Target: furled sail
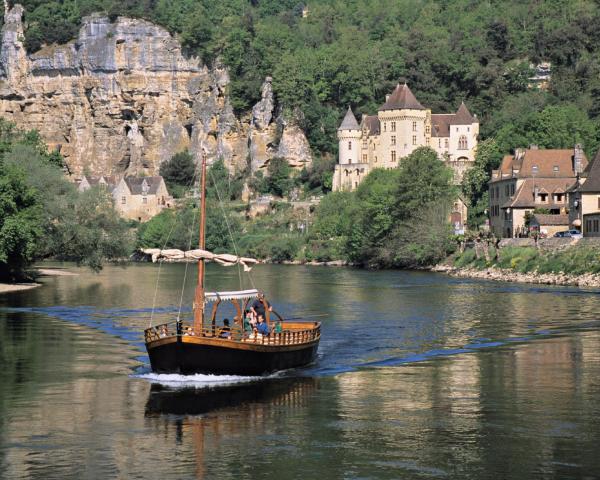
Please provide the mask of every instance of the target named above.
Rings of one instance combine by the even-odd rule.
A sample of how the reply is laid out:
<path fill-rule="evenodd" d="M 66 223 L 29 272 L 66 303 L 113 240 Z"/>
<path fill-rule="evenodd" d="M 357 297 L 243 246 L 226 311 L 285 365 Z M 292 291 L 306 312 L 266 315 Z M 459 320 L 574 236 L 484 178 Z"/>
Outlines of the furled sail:
<path fill-rule="evenodd" d="M 152 261 L 156 262 L 160 259 L 176 260 L 193 259 L 198 260 L 202 259 L 207 260 L 214 261 L 224 266 L 232 266 L 237 264 L 241 264 L 246 272 L 251 270 L 251 266 L 260 262 L 254 258 L 242 257 L 230 254 L 215 254 L 205 250 L 199 249 L 184 251 L 177 249 L 141 249 L 141 252 L 152 257 Z"/>

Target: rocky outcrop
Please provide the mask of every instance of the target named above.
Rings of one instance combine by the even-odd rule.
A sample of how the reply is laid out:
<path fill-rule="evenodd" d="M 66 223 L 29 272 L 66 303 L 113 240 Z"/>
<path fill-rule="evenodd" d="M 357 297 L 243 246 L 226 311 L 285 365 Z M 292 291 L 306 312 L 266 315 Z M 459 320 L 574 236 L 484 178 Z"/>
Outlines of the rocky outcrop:
<path fill-rule="evenodd" d="M 294 125 L 279 126 L 273 119 L 274 101 L 270 77 L 263 86 L 261 99 L 247 118 L 237 119 L 227 98 L 228 70 L 218 65 L 211 69 L 201 65 L 197 58 L 184 58 L 179 42 L 164 29 L 146 21 L 120 17 L 112 24 L 106 16 L 95 15 L 85 18 L 77 39 L 65 45 L 46 47 L 28 57 L 23 46 L 22 6 L 16 5 L 5 15 L 0 56 L 0 116 L 15 122 L 21 128 L 38 130 L 51 148 L 60 149 L 72 174 L 81 174 L 85 169 L 94 174 L 155 174 L 161 163 L 176 153 L 188 149 L 198 158 L 206 151 L 209 161 L 222 157 L 231 170 L 246 168 L 249 160 L 253 169 L 261 168 L 274 155 L 283 155 L 293 164 L 310 162 L 310 152 L 304 133 Z"/>

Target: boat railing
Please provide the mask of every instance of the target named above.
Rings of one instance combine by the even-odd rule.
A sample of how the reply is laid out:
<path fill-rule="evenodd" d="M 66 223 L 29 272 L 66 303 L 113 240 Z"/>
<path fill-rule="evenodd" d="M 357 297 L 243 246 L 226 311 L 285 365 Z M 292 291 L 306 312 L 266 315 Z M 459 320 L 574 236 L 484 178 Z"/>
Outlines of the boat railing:
<path fill-rule="evenodd" d="M 320 338 L 320 322 L 294 322 L 287 325 L 283 321 L 281 331 L 272 330 L 269 335 L 263 335 L 250 332 L 246 332 L 236 325 L 232 327 L 228 331 L 219 326 L 211 327 L 213 326 L 204 327 L 199 331 L 194 330 L 193 326 L 182 322 L 180 323 L 174 321 L 148 328 L 144 331 L 145 341 L 147 343 L 165 338 L 174 337 L 193 337 L 216 338 L 223 340 L 231 340 L 241 342 L 271 345 L 292 345 L 308 343 L 316 340 Z M 306 324 L 312 325 L 306 329 Z"/>

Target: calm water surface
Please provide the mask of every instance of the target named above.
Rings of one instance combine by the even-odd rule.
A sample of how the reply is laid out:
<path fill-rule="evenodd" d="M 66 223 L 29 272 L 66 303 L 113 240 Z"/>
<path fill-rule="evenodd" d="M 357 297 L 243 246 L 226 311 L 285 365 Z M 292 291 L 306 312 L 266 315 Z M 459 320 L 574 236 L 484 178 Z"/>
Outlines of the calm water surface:
<path fill-rule="evenodd" d="M 42 288 L 0 297 L 0 475 L 6 478 L 206 478 L 341 479 L 458 478 L 462 479 L 533 478 L 600 478 L 600 300 L 599 291 L 458 280 L 430 273 L 374 272 L 334 268 L 260 265 L 253 270 L 253 280 L 275 300 L 276 309 L 287 316 L 323 314 L 323 334 L 317 363 L 309 368 L 263 379 L 150 374 L 140 332 L 151 323 L 172 318 L 179 305 L 185 265 L 164 265 L 156 292 L 157 265 L 140 264 L 125 268 L 107 267 L 99 276 L 78 268 L 79 276 L 48 278 Z M 215 289 L 239 289 L 238 271 L 209 266 L 208 283 Z M 184 291 L 184 304 L 189 304 L 194 286 L 190 283 Z"/>

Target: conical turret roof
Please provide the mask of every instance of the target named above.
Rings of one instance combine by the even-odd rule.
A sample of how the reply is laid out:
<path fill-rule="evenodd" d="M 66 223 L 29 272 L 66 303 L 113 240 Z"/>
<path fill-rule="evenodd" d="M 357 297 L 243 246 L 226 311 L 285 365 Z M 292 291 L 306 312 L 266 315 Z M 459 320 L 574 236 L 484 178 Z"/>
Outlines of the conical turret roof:
<path fill-rule="evenodd" d="M 350 107 L 348 107 L 346 114 L 341 124 L 337 130 L 360 130 L 360 127 Z"/>
<path fill-rule="evenodd" d="M 423 110 L 425 109 L 416 98 L 406 83 L 402 85 L 398 84 L 385 103 L 379 109 L 379 111 L 390 110 L 408 109 L 413 110 Z"/>
<path fill-rule="evenodd" d="M 474 118 L 470 113 L 464 102 L 461 103 L 451 124 L 458 125 L 469 125 L 477 122 Z"/>

